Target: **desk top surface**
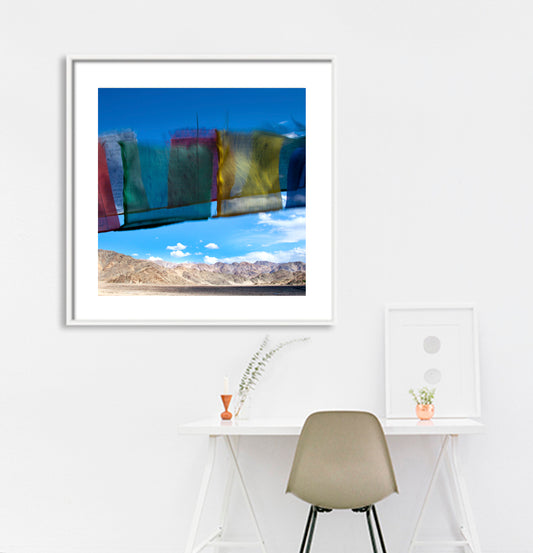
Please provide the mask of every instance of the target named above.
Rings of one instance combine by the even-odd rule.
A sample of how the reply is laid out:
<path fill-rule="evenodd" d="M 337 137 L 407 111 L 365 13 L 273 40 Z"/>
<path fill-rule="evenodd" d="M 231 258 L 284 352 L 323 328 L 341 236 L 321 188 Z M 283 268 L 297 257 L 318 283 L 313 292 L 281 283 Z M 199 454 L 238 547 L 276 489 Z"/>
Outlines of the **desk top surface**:
<path fill-rule="evenodd" d="M 252 418 L 248 420 L 239 420 L 223 421 L 216 417 L 182 424 L 179 427 L 179 434 L 222 436 L 220 435 L 253 436 L 296 436 L 300 434 L 305 418 Z M 485 426 L 474 419 L 462 418 L 449 419 L 437 418 L 430 421 L 421 421 L 414 419 L 384 419 L 380 420 L 386 435 L 403 435 L 407 436 L 426 435 L 447 435 L 483 433 Z"/>

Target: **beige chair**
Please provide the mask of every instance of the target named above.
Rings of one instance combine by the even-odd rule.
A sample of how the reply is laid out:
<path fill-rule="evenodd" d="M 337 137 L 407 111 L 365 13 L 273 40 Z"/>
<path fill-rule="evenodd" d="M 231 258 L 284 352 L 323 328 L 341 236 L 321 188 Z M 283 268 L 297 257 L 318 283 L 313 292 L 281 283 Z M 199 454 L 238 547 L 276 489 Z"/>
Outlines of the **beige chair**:
<path fill-rule="evenodd" d="M 382 552 L 386 553 L 384 541 L 374 504 L 398 490 L 387 445 L 381 424 L 373 414 L 367 412 L 349 411 L 325 411 L 314 413 L 308 417 L 300 434 L 290 475 L 287 490 L 311 505 L 301 546 L 300 553 L 309 553 L 314 532 L 318 512 L 329 512 L 334 509 L 350 509 L 355 512 L 365 512 L 374 553 L 378 553 L 371 518 L 372 513 L 379 538 Z"/>

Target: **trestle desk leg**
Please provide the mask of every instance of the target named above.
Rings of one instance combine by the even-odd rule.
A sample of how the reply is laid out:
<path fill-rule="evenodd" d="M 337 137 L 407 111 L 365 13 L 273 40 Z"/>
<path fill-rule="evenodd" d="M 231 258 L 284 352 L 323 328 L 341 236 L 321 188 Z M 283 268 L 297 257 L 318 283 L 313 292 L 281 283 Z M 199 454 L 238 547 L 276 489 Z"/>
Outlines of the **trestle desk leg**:
<path fill-rule="evenodd" d="M 250 512 L 259 540 L 260 547 L 263 553 L 266 553 L 265 543 L 250 499 L 242 473 L 239 466 L 237 456 L 229 436 L 225 434 L 224 439 L 230 453 L 230 457 L 234 465 L 235 471 L 237 475 L 237 478 L 240 483 L 246 503 Z"/>
<path fill-rule="evenodd" d="M 448 448 L 446 457 L 450 488 L 452 499 L 452 506 L 458 522 L 461 535 L 464 541 L 464 553 L 472 553 L 471 539 L 470 537 L 468 521 L 464 505 L 462 501 L 461 494 L 453 462 L 451 450 L 452 437 L 450 440 L 450 445 Z"/>
<path fill-rule="evenodd" d="M 234 479 L 235 469 L 234 463 L 230 460 L 224 494 L 222 504 L 218 527 L 219 529 L 221 539 L 223 538 L 226 524 L 229 506 Z M 238 456 L 239 442 L 240 444 L 239 436 L 236 436 L 234 440 L 234 446 L 237 457 Z M 215 552 L 221 551 L 219 547 L 215 547 Z"/>
<path fill-rule="evenodd" d="M 185 553 L 193 553 L 195 543 L 197 536 L 198 528 L 202 512 L 204 507 L 208 489 L 213 469 L 216 452 L 216 436 L 209 436 L 207 460 L 205 466 L 199 493 L 194 513 L 188 540 L 185 551 Z"/>
<path fill-rule="evenodd" d="M 430 496 L 434 486 L 435 482 L 447 448 L 450 437 L 446 435 L 443 440 L 431 478 L 416 524 L 410 543 L 408 550 L 408 553 L 412 553 L 416 545 L 422 519 Z"/>
<path fill-rule="evenodd" d="M 449 456 L 451 463 L 452 472 L 451 476 L 454 481 L 464 522 L 466 526 L 466 535 L 464 536 L 472 553 L 481 553 L 481 549 L 468 494 L 457 457 L 457 445 L 458 435 L 452 435 L 449 451 Z"/>

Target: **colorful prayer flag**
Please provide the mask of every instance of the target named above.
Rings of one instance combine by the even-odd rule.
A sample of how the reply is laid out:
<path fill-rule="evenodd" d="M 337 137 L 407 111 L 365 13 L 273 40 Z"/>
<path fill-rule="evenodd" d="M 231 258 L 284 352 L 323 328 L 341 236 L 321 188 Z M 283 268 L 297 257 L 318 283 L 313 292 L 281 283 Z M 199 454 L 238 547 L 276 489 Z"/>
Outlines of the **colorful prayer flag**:
<path fill-rule="evenodd" d="M 120 224 L 116 209 L 111 187 L 105 152 L 103 144 L 99 142 L 98 145 L 98 232 L 105 232 L 115 230 L 119 228 Z"/>
<path fill-rule="evenodd" d="M 254 132 L 250 134 L 217 131 L 217 145 L 219 156 L 217 211 L 217 216 L 230 216 L 249 213 L 278 210 L 282 208 L 282 203 L 279 182 L 279 169 L 280 151 L 284 141 L 283 137 L 275 134 L 260 132 Z"/>

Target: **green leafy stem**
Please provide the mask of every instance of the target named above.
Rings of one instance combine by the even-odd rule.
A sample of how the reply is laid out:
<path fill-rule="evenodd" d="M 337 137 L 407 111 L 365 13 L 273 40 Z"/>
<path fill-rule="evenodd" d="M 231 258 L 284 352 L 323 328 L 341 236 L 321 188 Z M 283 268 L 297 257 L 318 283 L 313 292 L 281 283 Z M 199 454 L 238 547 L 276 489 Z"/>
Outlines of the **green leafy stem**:
<path fill-rule="evenodd" d="M 436 393 L 436 388 L 430 388 L 426 386 L 417 390 L 416 392 L 411 388 L 408 393 L 411 395 L 416 403 L 422 405 L 428 405 L 432 404 Z"/>
<path fill-rule="evenodd" d="M 295 339 L 279 343 L 275 346 L 269 349 L 270 343 L 270 339 L 267 334 L 262 342 L 258 350 L 254 353 L 242 375 L 239 385 L 237 407 L 235 414 L 237 417 L 250 394 L 255 388 L 265 370 L 268 363 L 276 353 L 291 343 L 308 341 L 309 337 Z"/>

